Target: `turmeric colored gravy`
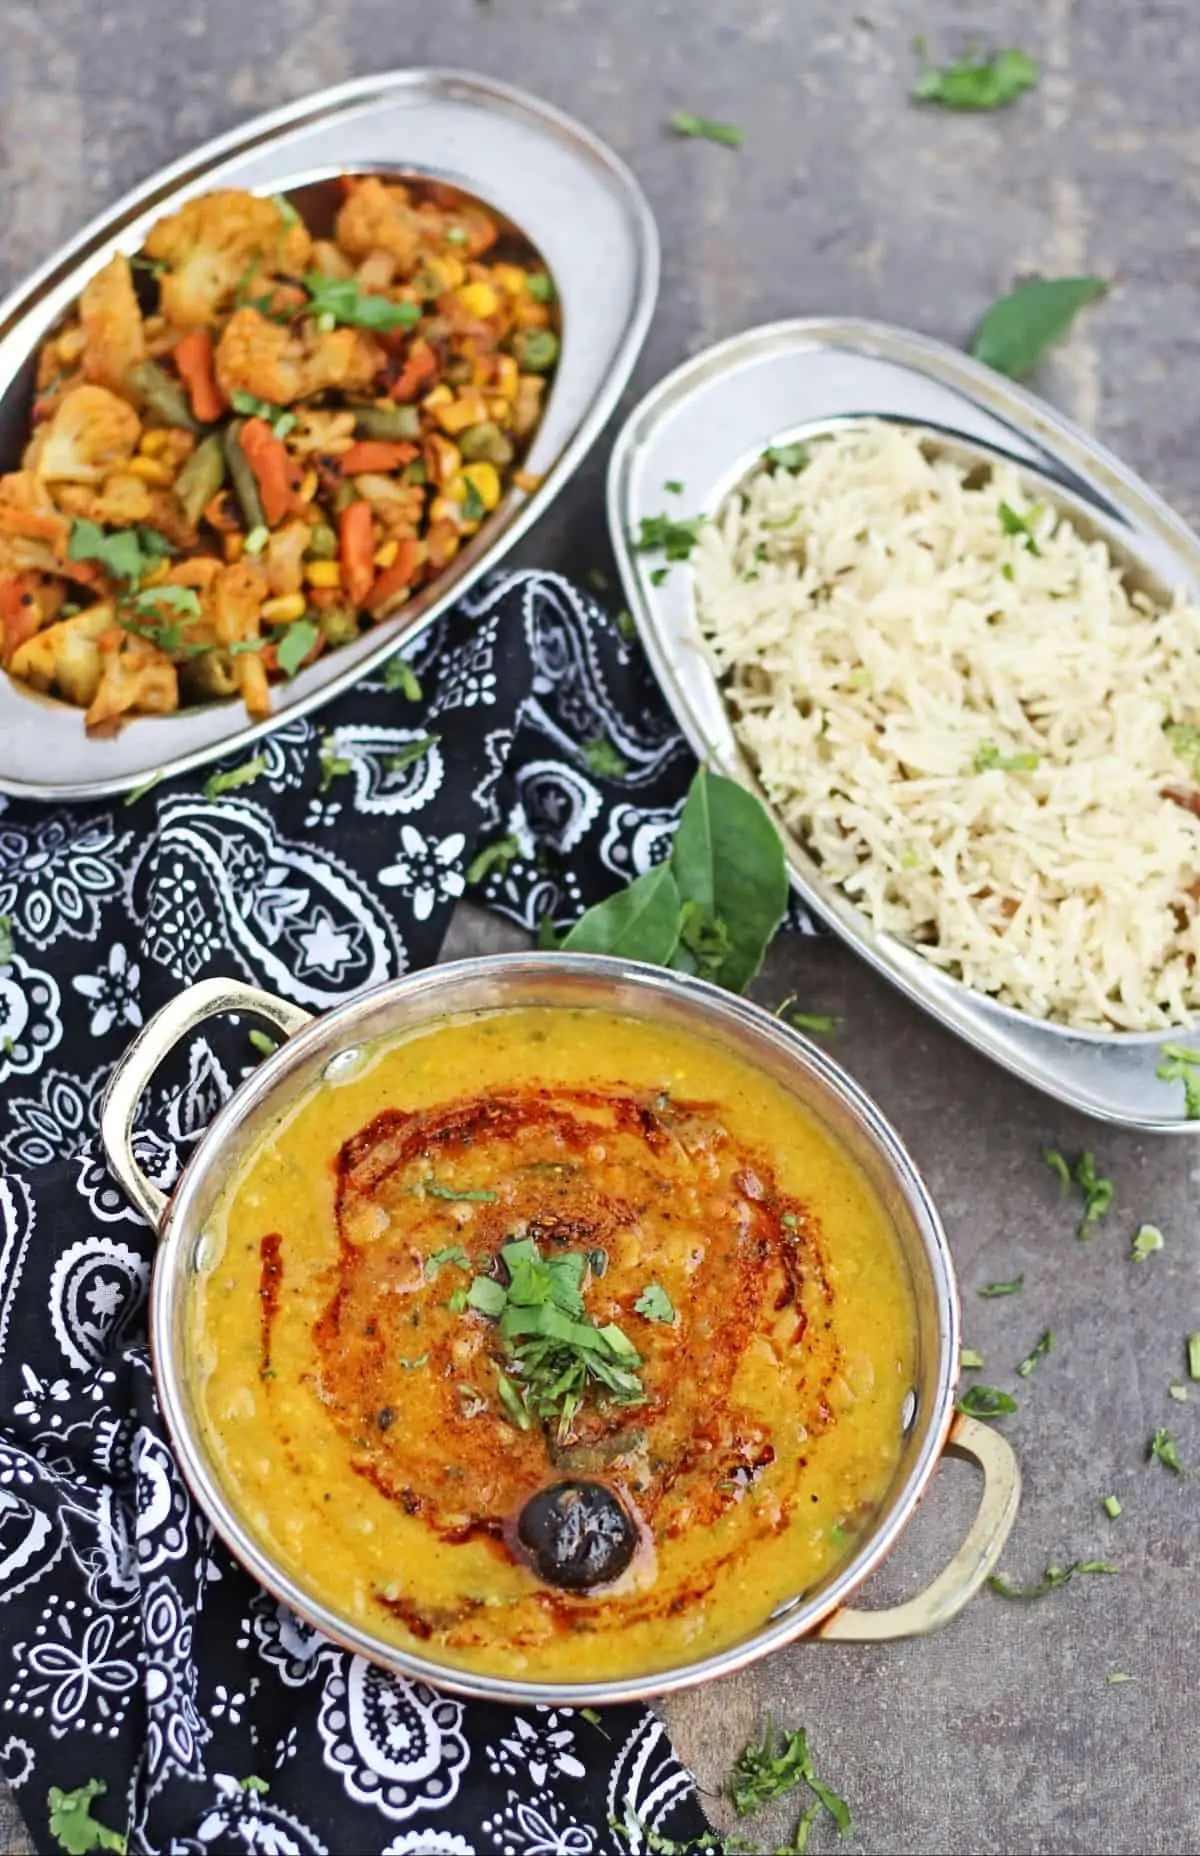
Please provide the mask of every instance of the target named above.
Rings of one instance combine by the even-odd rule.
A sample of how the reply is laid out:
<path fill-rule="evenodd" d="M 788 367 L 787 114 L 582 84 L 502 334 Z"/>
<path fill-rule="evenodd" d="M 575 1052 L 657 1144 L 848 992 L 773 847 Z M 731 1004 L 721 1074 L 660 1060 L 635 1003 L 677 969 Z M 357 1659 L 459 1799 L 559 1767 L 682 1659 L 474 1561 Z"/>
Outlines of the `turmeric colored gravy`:
<path fill-rule="evenodd" d="M 372 1053 L 347 1080 L 322 1083 L 252 1156 L 219 1209 L 194 1304 L 194 1385 L 209 1443 L 240 1513 L 287 1572 L 333 1611 L 389 1641 L 466 1668 L 535 1680 L 599 1680 L 664 1669 L 736 1642 L 847 1558 L 887 1490 L 902 1451 L 902 1403 L 914 1377 L 915 1319 L 907 1273 L 888 1217 L 865 1179 L 808 1110 L 746 1062 L 708 1039 L 601 1011 L 535 1006 L 449 1022 Z M 530 1418 L 497 1319 L 463 1300 L 481 1277 L 503 1288 L 511 1276 L 499 1250 L 530 1237 L 542 1259 L 574 1254 L 588 1324 L 617 1327 L 633 1349 L 640 1389 L 620 1403 L 593 1381 L 567 1416 Z M 638 1543 L 620 1577 L 583 1592 L 540 1578 L 514 1531 L 521 1508 L 538 1491 L 577 1477 L 616 1495 Z"/>

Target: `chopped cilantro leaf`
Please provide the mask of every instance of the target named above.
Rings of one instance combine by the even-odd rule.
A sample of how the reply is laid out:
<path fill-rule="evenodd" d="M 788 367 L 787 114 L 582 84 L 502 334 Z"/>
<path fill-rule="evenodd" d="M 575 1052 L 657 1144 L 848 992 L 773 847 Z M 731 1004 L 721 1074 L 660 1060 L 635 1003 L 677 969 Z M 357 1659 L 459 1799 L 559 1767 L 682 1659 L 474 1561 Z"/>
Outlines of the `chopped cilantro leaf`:
<path fill-rule="evenodd" d="M 205 798 L 211 800 L 251 784 L 266 771 L 268 763 L 265 755 L 260 754 L 231 769 L 216 772 L 208 778 L 203 789 Z"/>
<path fill-rule="evenodd" d="M 1131 1247 L 1131 1259 L 1136 1262 L 1143 1262 L 1156 1252 L 1164 1249 L 1164 1239 L 1160 1228 L 1150 1224 L 1142 1224 L 1133 1236 Z"/>
<path fill-rule="evenodd" d="M 383 673 L 383 682 L 386 689 L 399 689 L 408 700 L 419 701 L 422 695 L 421 685 L 410 665 L 404 657 L 398 654 L 387 661 Z"/>
<path fill-rule="evenodd" d="M 1029 1353 L 1019 1364 L 1016 1369 L 1019 1376 L 1028 1378 L 1032 1373 L 1034 1368 L 1052 1349 L 1054 1336 L 1052 1330 L 1046 1329 Z"/>
<path fill-rule="evenodd" d="M 607 738 L 597 737 L 584 744 L 581 751 L 584 762 L 590 771 L 600 777 L 622 779 L 629 771 L 628 764 L 617 748 Z"/>
<path fill-rule="evenodd" d="M 1172 1432 L 1164 1427 L 1158 1427 L 1155 1431 L 1148 1448 L 1148 1460 L 1157 1460 L 1166 1468 L 1176 1475 L 1181 1475 L 1185 1472 L 1178 1454 L 1177 1443 Z"/>
<path fill-rule="evenodd" d="M 1014 1412 L 1017 1408 L 1016 1400 L 1009 1394 L 997 1388 L 980 1385 L 971 1385 L 957 1402 L 956 1408 L 967 1415 L 983 1418 L 994 1418 Z"/>
<path fill-rule="evenodd" d="M 293 678 L 321 638 L 319 627 L 308 619 L 301 618 L 289 623 L 278 637 L 276 644 L 276 661 L 280 670 L 289 678 Z"/>
<path fill-rule="evenodd" d="M 514 836 L 508 835 L 482 847 L 467 868 L 465 875 L 467 885 L 478 885 L 493 869 L 499 875 L 503 875 L 512 861 L 520 854 L 519 840 Z"/>
<path fill-rule="evenodd" d="M 1017 48 L 1005 48 L 985 57 L 966 57 L 944 68 L 928 67 L 918 76 L 912 94 L 915 100 L 935 104 L 955 111 L 987 111 L 1006 107 L 1036 85 L 1039 73 L 1036 62 Z"/>
<path fill-rule="evenodd" d="M 413 302 L 396 302 L 383 295 L 363 292 L 354 279 L 331 278 L 315 272 L 305 273 L 303 282 L 310 298 L 309 311 L 317 317 L 330 316 L 334 322 L 380 332 L 411 326 L 420 320 L 420 308 Z"/>
<path fill-rule="evenodd" d="M 48 1794 L 48 1826 L 51 1834 L 69 1856 L 85 1856 L 94 1851 L 116 1852 L 118 1856 L 124 1856 L 127 1846 L 126 1837 L 95 1819 L 91 1813 L 92 1800 L 106 1795 L 107 1785 L 103 1780 L 93 1779 L 68 1793 L 56 1786 L 50 1786 Z"/>
<path fill-rule="evenodd" d="M 674 1325 L 676 1321 L 676 1311 L 665 1289 L 657 1281 L 652 1281 L 639 1295 L 634 1305 L 636 1311 L 649 1321 L 664 1325 Z"/>
<path fill-rule="evenodd" d="M 677 135 L 686 138 L 701 138 L 735 150 L 741 148 L 744 139 L 741 131 L 735 124 L 684 111 L 677 111 L 668 118 L 668 128 Z"/>
<path fill-rule="evenodd" d="M 1077 1575 L 1101 1574 L 1114 1575 L 1120 1569 L 1109 1561 L 1077 1561 L 1065 1566 L 1055 1563 L 1048 1566 L 1042 1578 L 1036 1585 L 1028 1587 L 1014 1587 L 1000 1576 L 993 1573 L 987 1580 L 988 1587 L 1002 1597 L 1019 1600 L 1031 1600 L 1039 1598 L 1065 1584 Z"/>
<path fill-rule="evenodd" d="M 1018 1293 L 1024 1287 L 1024 1276 L 1023 1273 L 1008 1281 L 996 1281 L 981 1286 L 977 1292 L 981 1297 L 994 1298 Z"/>
<path fill-rule="evenodd" d="M 664 552 L 668 561 L 683 561 L 689 557 L 698 539 L 703 518 L 677 519 L 664 515 L 641 518 L 639 535 L 633 543 L 636 552 Z"/>
<path fill-rule="evenodd" d="M 1035 771 L 1039 764 L 1039 756 L 1032 752 L 1022 752 L 1007 756 L 1003 755 L 994 743 L 985 743 L 976 753 L 973 763 L 973 771 L 978 774 L 994 771 L 1013 772 Z"/>
<path fill-rule="evenodd" d="M 809 452 L 807 446 L 801 443 L 792 443 L 784 445 L 768 447 L 765 453 L 766 460 L 777 468 L 797 472 L 805 468 L 809 461 Z"/>
<path fill-rule="evenodd" d="M 437 734 L 427 734 L 406 744 L 398 751 L 387 758 L 384 763 L 386 771 L 397 772 L 423 758 L 431 748 L 439 742 L 441 737 Z"/>

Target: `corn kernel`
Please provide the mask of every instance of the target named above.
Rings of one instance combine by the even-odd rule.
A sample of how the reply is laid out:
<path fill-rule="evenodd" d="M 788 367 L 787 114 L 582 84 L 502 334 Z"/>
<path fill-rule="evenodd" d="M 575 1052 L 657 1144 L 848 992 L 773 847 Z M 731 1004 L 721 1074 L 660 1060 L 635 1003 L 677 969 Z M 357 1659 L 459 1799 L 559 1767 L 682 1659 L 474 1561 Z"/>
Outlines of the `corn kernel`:
<path fill-rule="evenodd" d="M 157 459 L 145 456 L 138 456 L 131 459 L 127 467 L 128 472 L 142 481 L 160 487 L 169 486 L 174 480 L 174 473 L 168 466 Z"/>
<path fill-rule="evenodd" d="M 240 532 L 227 532 L 223 538 L 223 549 L 225 561 L 230 564 L 234 563 L 241 559 L 244 549 L 244 538 Z"/>
<path fill-rule="evenodd" d="M 496 285 L 508 295 L 513 296 L 522 295 L 526 288 L 526 272 L 518 266 L 502 263 L 492 266 L 491 276 Z"/>
<path fill-rule="evenodd" d="M 338 560 L 318 560 L 306 564 L 305 575 L 310 584 L 317 587 L 336 588 L 341 585 L 341 569 Z"/>
<path fill-rule="evenodd" d="M 316 470 L 310 469 L 305 472 L 300 485 L 300 496 L 302 501 L 309 503 L 315 497 L 319 482 Z"/>
<path fill-rule="evenodd" d="M 471 316 L 482 320 L 493 316 L 499 308 L 499 296 L 490 283 L 477 281 L 462 286 L 456 293 L 459 304 Z"/>
<path fill-rule="evenodd" d="M 396 559 L 399 549 L 399 542 L 395 538 L 381 545 L 374 555 L 374 562 L 376 566 L 382 569 L 390 567 Z"/>
<path fill-rule="evenodd" d="M 425 262 L 428 270 L 437 283 L 439 294 L 456 290 L 466 282 L 466 268 L 460 259 L 450 254 L 439 255 L 428 258 Z"/>
<path fill-rule="evenodd" d="M 474 387 L 465 389 L 453 403 L 437 410 L 438 423 L 446 433 L 457 435 L 471 426 L 483 422 L 487 415 L 486 402 L 481 392 Z"/>
<path fill-rule="evenodd" d="M 495 379 L 495 386 L 497 394 L 510 401 L 515 400 L 519 381 L 519 368 L 515 357 L 508 355 L 501 355 L 496 358 Z"/>
<path fill-rule="evenodd" d="M 430 505 L 429 518 L 431 523 L 447 520 L 457 523 L 461 513 L 459 505 L 465 496 L 465 486 L 455 501 L 448 490 L 446 494 L 435 497 Z M 461 479 L 457 480 L 461 485 Z"/>
<path fill-rule="evenodd" d="M 490 461 L 472 462 L 463 469 L 462 477 L 473 486 L 487 511 L 495 509 L 500 499 L 501 491 L 501 483 L 497 469 Z"/>
<path fill-rule="evenodd" d="M 86 345 L 86 337 L 82 328 L 78 327 L 67 331 L 59 338 L 55 346 L 58 359 L 66 365 L 70 365 L 82 355 Z"/>
<path fill-rule="evenodd" d="M 302 618 L 308 606 L 303 593 L 295 593 L 266 599 L 261 608 L 261 618 L 269 623 L 286 623 Z"/>
<path fill-rule="evenodd" d="M 166 581 L 170 568 L 170 563 L 166 560 L 160 560 L 153 568 L 141 576 L 139 584 L 142 589 L 157 586 Z"/>
<path fill-rule="evenodd" d="M 424 397 L 422 403 L 425 408 L 433 411 L 452 402 L 454 396 L 452 388 L 443 381 Z"/>
<path fill-rule="evenodd" d="M 144 455 L 150 457 L 158 457 L 171 446 L 173 435 L 171 430 L 164 428 L 157 428 L 144 433 L 139 442 L 139 451 Z"/>
<path fill-rule="evenodd" d="M 512 414 L 512 407 L 511 402 L 498 396 L 492 396 L 486 401 L 488 416 L 492 421 L 503 427 L 510 422 Z"/>

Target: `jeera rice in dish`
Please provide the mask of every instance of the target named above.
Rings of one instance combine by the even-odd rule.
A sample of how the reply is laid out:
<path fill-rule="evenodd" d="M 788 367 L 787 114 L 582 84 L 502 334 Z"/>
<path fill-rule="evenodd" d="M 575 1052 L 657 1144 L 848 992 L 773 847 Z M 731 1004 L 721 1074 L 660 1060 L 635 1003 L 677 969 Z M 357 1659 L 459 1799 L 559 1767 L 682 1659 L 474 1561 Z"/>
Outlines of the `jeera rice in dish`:
<path fill-rule="evenodd" d="M 1200 611 L 1178 594 L 1168 605 L 1133 587 L 1103 541 L 1088 538 L 1049 503 L 1032 501 L 1010 464 L 970 468 L 938 451 L 926 433 L 865 420 L 809 444 L 773 451 L 700 530 L 693 554 L 699 621 L 741 741 L 780 817 L 871 921 L 977 991 L 1032 1015 L 1082 1028 L 1138 1032 L 1192 1023 L 1200 1005 Z"/>

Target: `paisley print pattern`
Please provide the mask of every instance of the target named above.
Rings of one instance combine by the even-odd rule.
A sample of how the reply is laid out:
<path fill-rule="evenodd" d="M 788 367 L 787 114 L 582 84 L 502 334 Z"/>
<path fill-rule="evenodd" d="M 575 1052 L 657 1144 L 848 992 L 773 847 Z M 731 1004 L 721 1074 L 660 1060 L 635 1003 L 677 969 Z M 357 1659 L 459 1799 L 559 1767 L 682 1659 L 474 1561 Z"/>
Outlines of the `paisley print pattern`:
<path fill-rule="evenodd" d="M 13 955 L 0 969 L 0 1763 L 44 1848 L 48 1790 L 105 1780 L 96 1816 L 126 1834 L 133 1856 L 239 1851 L 295 1856 L 374 1850 L 393 1856 L 615 1856 L 698 1839 L 706 1830 L 693 1785 L 654 1717 L 633 1706 L 599 1716 L 463 1702 L 346 1654 L 260 1590 L 223 1550 L 178 1474 L 157 1409 L 144 1327 L 154 1239 L 108 1175 L 97 1145 L 97 1108 L 115 1057 L 164 1000 L 195 978 L 232 971 L 315 1010 L 435 958 L 456 900 L 466 892 L 531 929 L 546 916 L 561 924 L 663 855 L 693 767 L 639 654 L 598 607 L 558 576 L 520 573 L 492 578 L 411 652 L 421 699 L 370 679 L 315 720 L 286 721 L 257 749 L 266 764 L 251 783 L 214 799 L 203 774 L 161 783 L 127 806 L 53 811 L 0 800 L 0 912 L 12 918 Z M 144 1102 L 134 1144 L 144 1170 L 166 1192 L 212 1116 L 259 1059 L 245 1024 L 211 1024 L 163 1069 Z M 466 876 L 480 848 L 511 839 L 471 891 Z M 597 775 L 587 749 L 606 741 L 620 776 Z"/>

